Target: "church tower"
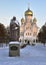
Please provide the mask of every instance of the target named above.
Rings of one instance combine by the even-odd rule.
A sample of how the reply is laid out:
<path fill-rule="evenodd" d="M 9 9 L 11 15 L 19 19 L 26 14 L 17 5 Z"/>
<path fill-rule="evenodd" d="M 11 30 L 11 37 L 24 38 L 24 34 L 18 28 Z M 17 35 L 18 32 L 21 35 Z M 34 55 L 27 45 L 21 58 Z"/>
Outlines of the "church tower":
<path fill-rule="evenodd" d="M 36 24 L 37 20 L 34 16 L 33 23 Z"/>
<path fill-rule="evenodd" d="M 28 7 L 28 10 L 25 11 L 25 19 L 26 21 L 30 21 L 32 19 L 33 13 L 30 9 L 29 5 Z"/>
<path fill-rule="evenodd" d="M 24 18 L 22 18 L 21 21 L 21 25 L 25 24 L 24 23 Z"/>
<path fill-rule="evenodd" d="M 20 34 L 20 38 L 23 43 L 31 44 L 34 40 L 36 41 L 38 29 L 36 22 L 37 22 L 37 18 L 36 20 L 35 16 L 33 20 L 33 14 L 32 10 L 30 10 L 29 6 L 28 8 L 25 12 L 24 14 L 25 16 L 26 17 L 21 19 Z"/>

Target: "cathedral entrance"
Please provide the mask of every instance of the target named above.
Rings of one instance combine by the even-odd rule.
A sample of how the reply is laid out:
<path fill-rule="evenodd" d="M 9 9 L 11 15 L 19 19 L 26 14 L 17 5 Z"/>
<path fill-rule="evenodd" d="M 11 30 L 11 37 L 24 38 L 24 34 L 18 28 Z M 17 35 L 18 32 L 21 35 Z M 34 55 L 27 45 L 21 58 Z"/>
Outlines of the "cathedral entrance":
<path fill-rule="evenodd" d="M 28 39 L 27 44 L 30 45 L 30 41 Z"/>

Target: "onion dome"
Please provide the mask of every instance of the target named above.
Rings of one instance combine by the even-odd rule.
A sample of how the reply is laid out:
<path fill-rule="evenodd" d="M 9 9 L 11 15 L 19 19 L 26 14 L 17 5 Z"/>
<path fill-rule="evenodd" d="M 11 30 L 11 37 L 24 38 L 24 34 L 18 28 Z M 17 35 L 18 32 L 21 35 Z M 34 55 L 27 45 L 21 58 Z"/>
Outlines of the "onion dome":
<path fill-rule="evenodd" d="M 35 17 L 33 20 L 33 23 L 36 23 L 37 21 Z"/>
<path fill-rule="evenodd" d="M 22 24 L 24 22 L 24 18 L 22 18 L 21 20 Z"/>
<path fill-rule="evenodd" d="M 32 16 L 33 16 L 33 12 L 28 8 L 27 12 L 26 10 L 25 12 L 25 16 L 29 15 Z"/>

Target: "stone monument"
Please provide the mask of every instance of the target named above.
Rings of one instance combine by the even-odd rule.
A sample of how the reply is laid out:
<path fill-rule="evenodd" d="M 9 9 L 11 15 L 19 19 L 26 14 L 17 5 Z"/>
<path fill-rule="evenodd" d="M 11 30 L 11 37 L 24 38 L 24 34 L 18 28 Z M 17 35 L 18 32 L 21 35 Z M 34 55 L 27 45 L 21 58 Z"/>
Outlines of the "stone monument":
<path fill-rule="evenodd" d="M 10 26 L 10 36 L 9 49 L 9 56 L 13 57 L 16 56 L 20 56 L 20 46 L 19 41 L 20 31 L 20 27 L 19 23 L 16 19 L 16 17 L 14 17 L 11 19 Z"/>

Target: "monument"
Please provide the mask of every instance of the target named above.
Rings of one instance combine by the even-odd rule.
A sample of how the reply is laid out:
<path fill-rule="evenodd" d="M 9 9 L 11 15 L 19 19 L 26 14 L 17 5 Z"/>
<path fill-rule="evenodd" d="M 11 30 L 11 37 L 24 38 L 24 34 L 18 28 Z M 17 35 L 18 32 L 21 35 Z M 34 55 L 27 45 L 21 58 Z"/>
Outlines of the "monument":
<path fill-rule="evenodd" d="M 10 26 L 10 36 L 9 49 L 9 56 L 12 57 L 16 56 L 20 56 L 20 46 L 19 39 L 20 33 L 19 35 L 20 27 L 19 23 L 16 19 L 16 17 L 14 17 L 11 19 Z"/>
<path fill-rule="evenodd" d="M 11 19 L 10 26 L 10 41 L 19 41 L 20 31 L 20 26 L 18 21 L 17 21 L 15 16 Z"/>

